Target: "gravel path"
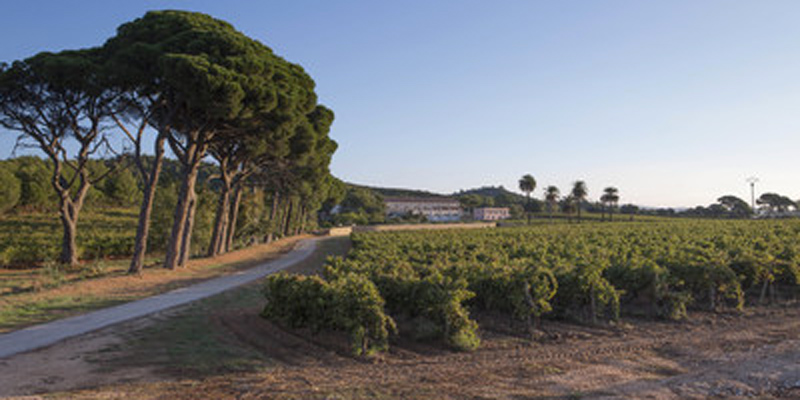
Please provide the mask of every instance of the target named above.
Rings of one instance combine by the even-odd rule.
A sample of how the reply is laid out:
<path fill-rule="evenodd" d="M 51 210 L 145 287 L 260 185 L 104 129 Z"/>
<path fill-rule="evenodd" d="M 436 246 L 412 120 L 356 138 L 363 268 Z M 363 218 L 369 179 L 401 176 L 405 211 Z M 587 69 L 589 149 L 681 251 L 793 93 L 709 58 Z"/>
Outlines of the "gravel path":
<path fill-rule="evenodd" d="M 316 246 L 316 240 L 302 240 L 294 250 L 278 259 L 250 269 L 190 286 L 140 300 L 68 318 L 33 326 L 6 334 L 0 335 L 0 359 L 48 346 L 68 338 L 80 335 L 116 324 L 211 296 L 258 279 L 297 263 L 312 254 Z"/>

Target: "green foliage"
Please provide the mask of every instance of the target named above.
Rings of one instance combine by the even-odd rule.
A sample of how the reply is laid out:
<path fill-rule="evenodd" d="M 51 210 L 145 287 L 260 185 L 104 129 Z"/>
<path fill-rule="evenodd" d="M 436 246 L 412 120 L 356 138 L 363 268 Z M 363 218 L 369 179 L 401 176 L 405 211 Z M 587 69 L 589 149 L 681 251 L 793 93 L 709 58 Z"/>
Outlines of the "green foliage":
<path fill-rule="evenodd" d="M 437 271 L 433 271 L 430 275 L 423 278 L 404 279 L 398 276 L 383 276 L 376 278 L 378 285 L 386 295 L 388 307 L 396 312 L 403 313 L 417 320 L 418 328 L 432 324 L 433 328 L 426 331 L 417 331 L 415 336 L 422 339 L 431 338 L 441 339 L 458 350 L 474 350 L 480 343 L 477 333 L 477 323 L 469 318 L 469 313 L 464 304 L 468 300 L 476 295 L 467 289 L 467 280 L 446 276 Z"/>
<path fill-rule="evenodd" d="M 547 268 L 537 268 L 531 267 L 525 268 L 495 267 L 489 266 L 487 267 L 478 267 L 466 272 L 470 285 L 470 289 L 476 293 L 475 303 L 484 309 L 507 312 L 522 320 L 527 320 L 532 316 L 537 319 L 552 310 L 551 300 L 558 291 L 558 282 L 552 271 Z"/>
<path fill-rule="evenodd" d="M 142 193 L 135 176 L 130 168 L 123 168 L 118 171 L 107 178 L 103 184 L 103 191 L 108 201 L 119 206 L 133 206 L 137 204 L 141 201 Z"/>
<path fill-rule="evenodd" d="M 633 312 L 648 310 L 650 314 L 667 318 L 685 318 L 687 308 L 742 308 L 748 293 L 758 295 L 765 281 L 774 292 L 790 294 L 797 286 L 800 246 L 800 223 L 792 221 L 670 221 L 606 226 L 544 226 L 483 231 L 388 232 L 353 235 L 354 248 L 347 260 L 334 265 L 338 269 L 361 271 L 366 273 L 397 274 L 405 279 L 438 270 L 449 271 L 450 276 L 465 278 L 476 297 L 470 302 L 482 308 L 523 315 L 510 299 L 515 298 L 514 283 L 528 272 L 550 270 L 556 278 L 556 294 L 550 302 L 558 315 L 588 319 L 601 318 L 614 319 L 627 308 Z"/>
<path fill-rule="evenodd" d="M 617 320 L 624 313 L 677 320 L 687 318 L 689 309 L 742 309 L 746 299 L 770 293 L 773 298 L 795 296 L 800 286 L 800 221 L 703 221 L 674 220 L 633 224 L 540 225 L 536 226 L 464 231 L 459 230 L 357 233 L 352 235 L 353 247 L 346 259 L 330 259 L 320 282 L 332 282 L 342 277 L 353 279 L 357 276 L 373 282 L 385 304 L 386 313 L 408 322 L 410 336 L 418 340 L 439 339 L 456 349 L 471 350 L 479 345 L 478 324 L 470 318 L 469 307 L 506 314 L 527 321 L 530 327 L 537 327 L 540 317 L 559 317 L 594 323 Z M 307 309 L 308 303 L 287 297 L 274 301 L 281 307 L 287 307 L 307 326 L 315 326 L 330 314 Z"/>
<path fill-rule="evenodd" d="M 270 208 L 267 204 L 266 194 L 263 190 L 253 189 L 244 191 L 237 220 L 236 239 L 240 242 L 246 243 L 257 242 L 270 233 L 273 227 L 269 220 L 269 214 Z"/>
<path fill-rule="evenodd" d="M 384 302 L 374 284 L 365 277 L 355 274 L 344 274 L 330 281 L 325 280 L 317 276 L 303 276 L 280 273 L 267 278 L 263 291 L 267 303 L 261 314 L 264 318 L 277 321 L 292 327 L 307 327 L 316 332 L 326 329 L 345 332 L 350 334 L 354 355 L 366 355 L 375 350 L 381 350 L 387 348 L 389 335 L 396 330 L 394 321 L 383 312 Z"/>
<path fill-rule="evenodd" d="M 559 290 L 555 300 L 559 314 L 568 317 L 582 319 L 587 321 L 596 322 L 598 318 L 607 318 L 613 320 L 618 320 L 620 311 L 620 292 L 607 280 L 602 276 L 606 266 L 599 264 L 588 264 L 577 267 L 561 269 L 558 274 Z"/>
<path fill-rule="evenodd" d="M 174 210 L 177 203 L 178 191 L 178 184 L 174 182 L 161 184 L 156 192 L 152 212 L 150 234 L 148 238 L 148 248 L 155 250 L 164 250 L 170 234 L 174 214 Z"/>
<path fill-rule="evenodd" d="M 743 218 L 751 216 L 753 213 L 751 206 L 745 201 L 735 196 L 731 195 L 727 195 L 721 197 L 717 199 L 717 202 L 723 206 L 725 210 L 731 217 L 738 218 Z"/>
<path fill-rule="evenodd" d="M 194 227 L 192 232 L 191 251 L 192 254 L 205 254 L 211 237 L 213 226 L 216 202 L 216 194 L 205 185 L 201 185 L 198 189 L 196 194 L 197 200 L 197 206 L 195 212 Z"/>
<path fill-rule="evenodd" d="M 40 265 L 48 260 L 56 260 L 60 250 L 60 221 L 51 213 L 15 213 L 0 217 L 0 267 L 29 267 Z M 122 257 L 131 254 L 136 223 L 136 211 L 131 209 L 103 208 L 98 210 L 87 210 L 79 221 L 78 247 L 82 258 L 90 260 L 107 257 Z"/>
<path fill-rule="evenodd" d="M 678 288 L 684 283 L 667 269 L 653 261 L 634 254 L 623 263 L 613 263 L 606 271 L 607 278 L 615 287 L 623 292 L 623 302 L 630 304 L 643 304 L 649 306 L 648 314 L 663 318 L 675 320 L 686 318 L 687 307 L 693 300 L 691 294 Z"/>
<path fill-rule="evenodd" d="M 349 186 L 340 205 L 341 209 L 340 213 L 333 216 L 332 221 L 333 225 L 363 225 L 381 223 L 385 221 L 385 204 L 380 196 L 373 191 L 366 188 L 355 186 Z"/>
<path fill-rule="evenodd" d="M 355 274 L 350 274 L 339 277 L 330 282 L 329 289 L 332 293 L 331 316 L 335 325 L 351 334 L 355 353 L 365 355 L 373 348 L 384 349 L 388 346 L 388 337 L 390 333 L 396 331 L 394 321 L 383 312 L 384 302 L 375 286 L 370 280 L 363 276 Z M 354 347 L 357 343 L 360 347 Z"/>
<path fill-rule="evenodd" d="M 42 210 L 55 208 L 56 200 L 52 187 L 50 185 L 52 172 L 50 167 L 43 159 L 36 157 L 21 157 L 8 162 L 16 164 L 16 175 L 19 179 L 21 183 L 21 194 L 19 202 L 20 206 L 30 209 Z"/>
<path fill-rule="evenodd" d="M 768 211 L 773 212 L 785 212 L 792 208 L 797 208 L 796 203 L 787 197 L 776 193 L 764 193 L 756 200 L 756 204 L 760 205 L 767 209 Z"/>
<path fill-rule="evenodd" d="M 459 192 L 455 195 L 459 200 L 464 208 L 471 209 L 478 207 L 508 207 L 511 219 L 515 219 L 522 218 L 526 208 L 535 212 L 542 209 L 543 205 L 541 201 L 535 198 L 527 198 L 517 193 L 511 192 L 506 189 L 502 186 L 497 187 L 485 187 Z"/>
<path fill-rule="evenodd" d="M 700 245 L 688 246 L 682 254 L 671 262 L 672 272 L 683 282 L 695 299 L 706 299 L 709 309 L 715 310 L 722 300 L 730 300 L 736 309 L 742 309 L 744 305 L 744 295 L 739 277 L 731 267 L 727 253 L 714 247 L 706 246 Z"/>
<path fill-rule="evenodd" d="M 1 214 L 13 208 L 19 201 L 21 194 L 21 181 L 9 170 L 8 165 L 0 164 L 0 214 Z"/>

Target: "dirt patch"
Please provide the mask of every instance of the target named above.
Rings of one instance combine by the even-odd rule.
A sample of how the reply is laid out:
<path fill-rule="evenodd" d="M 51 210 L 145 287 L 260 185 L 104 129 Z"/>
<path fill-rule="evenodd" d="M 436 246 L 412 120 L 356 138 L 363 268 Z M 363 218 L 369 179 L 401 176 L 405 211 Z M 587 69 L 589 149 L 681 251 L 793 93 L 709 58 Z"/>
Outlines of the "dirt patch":
<path fill-rule="evenodd" d="M 20 354 L 8 359 L 0 360 L 0 396 L 29 395 L 67 390 L 83 387 L 93 387 L 115 383 L 156 381 L 157 377 L 149 367 L 132 366 L 124 369 L 107 369 L 103 367 L 104 361 L 113 356 L 109 349 L 119 348 L 123 342 L 122 338 L 116 334 L 128 330 L 140 329 L 153 320 L 142 319 L 91 333 L 75 338 L 68 339 L 53 346 L 33 352 Z"/>
<path fill-rule="evenodd" d="M 332 367 L 349 365 L 355 362 L 354 358 L 349 357 L 350 348 L 346 336 L 333 333 L 315 334 L 306 330 L 289 330 L 264 320 L 258 316 L 260 307 L 247 310 L 215 316 L 216 322 L 237 340 L 284 366 L 327 366 Z"/>
<path fill-rule="evenodd" d="M 497 330 L 482 330 L 483 346 L 474 353 L 450 352 L 434 344 L 394 342 L 391 352 L 366 360 L 349 357 L 345 337 L 334 335 L 313 335 L 308 332 L 284 329 L 254 316 L 255 309 L 217 317 L 217 324 L 241 345 L 245 345 L 275 362 L 261 371 L 215 375 L 189 380 L 161 375 L 162 382 L 147 381 L 153 376 L 137 378 L 134 370 L 127 378 L 138 382 L 58 395 L 73 398 L 100 399 L 122 396 L 141 398 L 334 399 L 384 398 L 389 399 L 620 399 L 688 399 L 725 398 L 800 399 L 800 307 L 755 308 L 742 315 L 696 313 L 688 323 L 638 321 L 611 327 L 591 327 L 551 322 L 546 324 L 547 334 L 532 342 L 520 330 L 499 324 Z M 124 377 L 126 369 L 117 367 L 112 372 Z"/>

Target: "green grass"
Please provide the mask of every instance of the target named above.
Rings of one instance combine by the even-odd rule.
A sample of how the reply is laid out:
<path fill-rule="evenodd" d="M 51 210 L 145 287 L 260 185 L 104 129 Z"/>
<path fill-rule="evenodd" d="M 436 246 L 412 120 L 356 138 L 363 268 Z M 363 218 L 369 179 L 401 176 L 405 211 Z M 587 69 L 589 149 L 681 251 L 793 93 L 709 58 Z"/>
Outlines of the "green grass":
<path fill-rule="evenodd" d="M 0 331 L 41 322 L 43 315 L 47 315 L 50 320 L 57 319 L 62 316 L 70 316 L 75 314 L 112 306 L 123 303 L 125 300 L 104 298 L 88 295 L 83 295 L 79 296 L 66 296 L 50 298 L 46 298 L 36 302 L 0 308 Z"/>
<path fill-rule="evenodd" d="M 126 335 L 126 342 L 122 349 L 129 355 L 120 360 L 127 365 L 156 366 L 160 369 L 179 376 L 201 376 L 227 372 L 250 371 L 269 365 L 269 361 L 258 353 L 226 337 L 212 321 L 213 315 L 224 310 L 231 310 L 244 305 L 258 304 L 260 298 L 259 285 L 248 285 L 240 289 L 218 295 L 192 304 L 176 315 L 169 317 L 141 330 Z"/>

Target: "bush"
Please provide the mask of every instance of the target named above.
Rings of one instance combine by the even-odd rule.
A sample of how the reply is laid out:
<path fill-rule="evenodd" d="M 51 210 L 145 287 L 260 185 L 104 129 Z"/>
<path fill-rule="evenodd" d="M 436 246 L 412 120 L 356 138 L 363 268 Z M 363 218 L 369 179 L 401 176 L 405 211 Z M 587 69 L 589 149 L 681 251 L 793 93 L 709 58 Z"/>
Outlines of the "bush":
<path fill-rule="evenodd" d="M 625 302 L 629 304 L 636 303 L 649 305 L 651 314 L 657 317 L 674 320 L 686 318 L 687 307 L 692 301 L 692 296 L 685 291 L 680 289 L 682 282 L 675 277 L 670 271 L 651 260 L 636 257 L 623 264 L 617 264 L 610 267 L 606 272 L 608 279 L 614 287 L 624 292 Z"/>
<path fill-rule="evenodd" d="M 386 298 L 388 308 L 394 312 L 406 314 L 417 322 L 416 338 L 435 338 L 442 339 L 457 350 L 474 350 L 481 344 L 477 334 L 477 323 L 471 319 L 464 303 L 476 295 L 467 288 L 467 281 L 462 278 L 453 278 L 442 274 L 438 271 L 430 271 L 431 273 L 425 278 L 408 277 L 401 274 L 383 275 L 375 278 L 382 295 Z"/>
<path fill-rule="evenodd" d="M 306 327 L 317 333 L 322 330 L 344 331 L 350 335 L 354 354 L 365 355 L 376 350 L 382 350 L 387 347 L 389 334 L 396 330 L 394 322 L 383 310 L 384 302 L 374 284 L 364 276 L 353 274 L 345 274 L 329 282 L 317 276 L 303 276 L 280 273 L 268 277 L 262 293 L 268 301 L 260 316 L 294 328 Z"/>
<path fill-rule="evenodd" d="M 602 276 L 604 266 L 594 264 L 576 267 L 560 271 L 557 276 L 558 282 L 558 292 L 555 297 L 557 308 L 563 316 L 572 317 L 596 323 L 598 318 L 605 318 L 616 321 L 619 317 L 620 309 L 620 299 L 621 291 L 618 290 Z"/>
<path fill-rule="evenodd" d="M 529 326 L 538 328 L 540 317 L 552 310 L 551 299 L 556 295 L 558 288 L 558 283 L 552 271 L 547 268 L 535 268 L 531 267 L 516 269 L 508 267 L 490 267 L 473 269 L 469 274 L 470 289 L 476 293 L 475 301 L 480 307 L 486 310 L 506 312 L 528 322 Z M 534 318 L 533 325 L 530 318 Z"/>

